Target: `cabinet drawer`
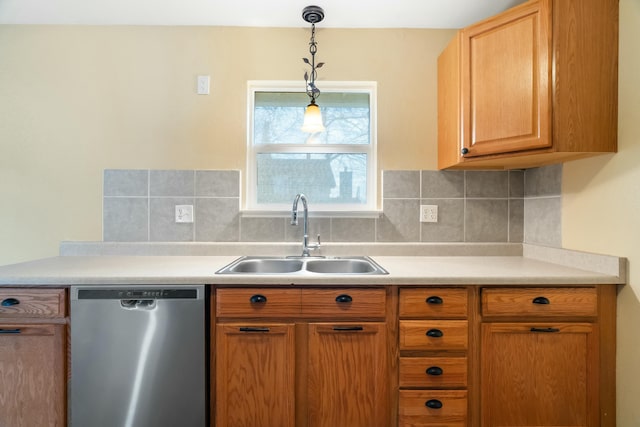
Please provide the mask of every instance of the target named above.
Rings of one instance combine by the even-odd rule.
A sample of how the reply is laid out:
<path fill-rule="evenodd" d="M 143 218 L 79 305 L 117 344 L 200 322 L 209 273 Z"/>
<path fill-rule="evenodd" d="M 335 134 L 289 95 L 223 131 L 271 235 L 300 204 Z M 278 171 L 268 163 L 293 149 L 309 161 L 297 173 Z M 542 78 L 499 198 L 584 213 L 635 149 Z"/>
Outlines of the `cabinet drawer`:
<path fill-rule="evenodd" d="M 0 290 L 0 318 L 14 318 L 18 317 L 41 318 L 60 318 L 65 317 L 66 313 L 65 294 L 65 289 L 33 289 L 5 288 Z"/>
<path fill-rule="evenodd" d="M 507 289 L 501 288 L 484 288 L 482 292 L 482 314 L 486 316 L 507 317 L 512 316 L 557 317 L 561 316 L 588 317 L 597 316 L 597 288 L 511 288 Z"/>
<path fill-rule="evenodd" d="M 465 320 L 421 320 L 417 321 L 409 320 L 401 320 L 399 329 L 400 335 L 400 350 L 466 350 L 468 343 L 468 322 Z"/>
<path fill-rule="evenodd" d="M 399 368 L 399 387 L 449 388 L 467 386 L 467 357 L 401 357 Z"/>
<path fill-rule="evenodd" d="M 460 427 L 467 425 L 467 391 L 421 390 L 400 390 L 399 395 L 399 427 L 437 426 Z"/>
<path fill-rule="evenodd" d="M 385 317 L 386 309 L 386 294 L 385 289 L 363 289 L 348 288 L 344 289 L 302 289 L 302 312 L 303 316 L 316 318 L 381 318 Z"/>
<path fill-rule="evenodd" d="M 421 288 L 417 289 L 401 289 L 399 300 L 399 314 L 401 318 L 466 318 L 468 309 L 468 295 L 466 289 L 444 288 Z"/>
<path fill-rule="evenodd" d="M 216 290 L 216 317 L 247 318 L 296 317 L 300 315 L 300 290 L 294 289 L 254 288 L 225 288 Z"/>

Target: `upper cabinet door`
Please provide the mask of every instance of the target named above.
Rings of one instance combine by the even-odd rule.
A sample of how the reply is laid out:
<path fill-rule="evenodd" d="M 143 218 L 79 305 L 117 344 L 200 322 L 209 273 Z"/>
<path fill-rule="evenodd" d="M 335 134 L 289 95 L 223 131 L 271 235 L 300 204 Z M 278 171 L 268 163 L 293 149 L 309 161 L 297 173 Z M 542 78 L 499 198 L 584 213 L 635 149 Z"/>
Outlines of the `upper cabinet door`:
<path fill-rule="evenodd" d="M 617 151 L 618 38 L 619 0 L 531 0 L 488 19 L 460 30 L 438 58 L 438 168 L 476 169 L 501 168 L 507 169 L 535 167 Z"/>
<path fill-rule="evenodd" d="M 465 157 L 470 157 L 551 147 L 551 66 L 551 10 L 548 0 L 530 2 L 490 19 L 464 29 L 461 38 L 462 138 Z"/>

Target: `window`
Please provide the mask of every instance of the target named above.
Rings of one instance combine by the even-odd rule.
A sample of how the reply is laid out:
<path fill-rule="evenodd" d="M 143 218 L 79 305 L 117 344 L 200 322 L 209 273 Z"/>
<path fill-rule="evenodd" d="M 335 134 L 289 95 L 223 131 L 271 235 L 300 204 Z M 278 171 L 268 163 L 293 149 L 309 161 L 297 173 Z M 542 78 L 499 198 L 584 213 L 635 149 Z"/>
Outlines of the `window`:
<path fill-rule="evenodd" d="M 247 186 L 247 209 L 257 211 L 276 211 L 289 210 L 296 193 L 305 193 L 313 211 L 342 212 L 374 211 L 376 204 L 376 178 L 377 174 L 375 128 L 376 82 L 322 82 L 321 94 L 317 101 L 321 109 L 326 131 L 310 135 L 301 131 L 304 110 L 309 101 L 301 82 L 268 82 L 250 81 L 248 85 L 248 115 Z"/>

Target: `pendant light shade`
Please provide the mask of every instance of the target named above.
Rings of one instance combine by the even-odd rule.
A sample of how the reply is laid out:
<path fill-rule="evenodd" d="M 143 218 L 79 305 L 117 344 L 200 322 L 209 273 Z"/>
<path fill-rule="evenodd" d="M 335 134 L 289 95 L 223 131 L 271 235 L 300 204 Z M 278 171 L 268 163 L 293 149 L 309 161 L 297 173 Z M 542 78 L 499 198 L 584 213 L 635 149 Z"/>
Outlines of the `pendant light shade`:
<path fill-rule="evenodd" d="M 306 107 L 304 115 L 304 119 L 301 131 L 311 133 L 321 132 L 325 130 L 323 123 L 321 112 L 319 106 L 314 103 L 311 103 Z"/>

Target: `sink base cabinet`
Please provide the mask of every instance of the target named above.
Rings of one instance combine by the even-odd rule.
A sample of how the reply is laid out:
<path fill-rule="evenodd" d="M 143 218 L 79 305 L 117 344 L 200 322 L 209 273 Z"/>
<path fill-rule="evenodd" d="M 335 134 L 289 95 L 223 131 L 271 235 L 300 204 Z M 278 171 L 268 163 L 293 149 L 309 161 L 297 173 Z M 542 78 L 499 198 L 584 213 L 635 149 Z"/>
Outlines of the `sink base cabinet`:
<path fill-rule="evenodd" d="M 263 324 L 246 326 L 246 324 L 218 324 L 216 330 L 217 353 L 216 366 L 217 377 L 216 386 L 216 420 L 218 426 L 272 426 L 293 427 L 295 419 L 294 403 L 295 399 L 295 350 L 294 345 L 295 325 L 290 324 Z"/>
<path fill-rule="evenodd" d="M 394 313 L 388 298 L 389 288 L 332 289 L 324 288 L 229 288 L 216 290 L 212 307 L 216 307 L 215 334 L 212 388 L 215 392 L 215 402 L 212 406 L 212 423 L 218 427 L 388 427 L 394 424 L 390 383 L 391 369 L 389 326 L 386 316 Z"/>
<path fill-rule="evenodd" d="M 386 358 L 386 324 L 377 322 L 343 324 L 317 323 L 309 324 L 307 407 L 308 409 L 308 427 L 388 427 L 388 393 L 387 389 L 389 380 Z"/>

